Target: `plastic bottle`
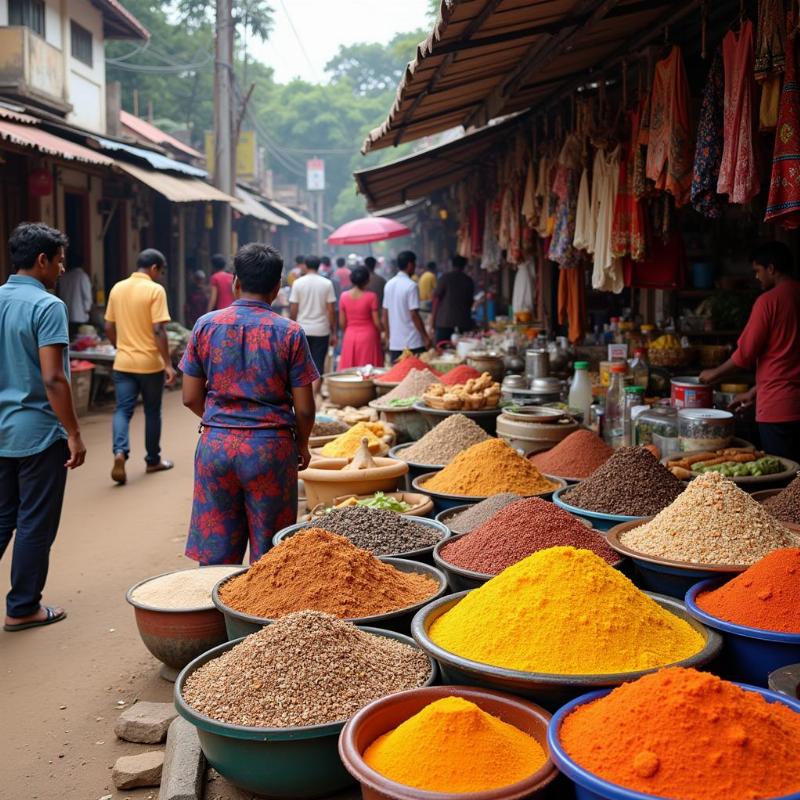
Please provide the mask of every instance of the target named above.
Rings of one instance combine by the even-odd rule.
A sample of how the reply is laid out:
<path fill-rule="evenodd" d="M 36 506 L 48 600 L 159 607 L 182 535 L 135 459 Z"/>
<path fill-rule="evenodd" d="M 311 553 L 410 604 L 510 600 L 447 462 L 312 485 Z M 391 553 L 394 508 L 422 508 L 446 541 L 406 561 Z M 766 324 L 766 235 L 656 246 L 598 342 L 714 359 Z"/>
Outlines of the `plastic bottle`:
<path fill-rule="evenodd" d="M 590 421 L 590 410 L 592 403 L 592 386 L 588 371 L 589 363 L 584 361 L 577 361 L 574 365 L 574 375 L 570 387 L 568 397 L 568 403 L 569 407 L 579 410 L 583 413 L 583 419 L 584 425 L 588 426 Z"/>
<path fill-rule="evenodd" d="M 649 383 L 649 366 L 645 358 L 645 352 L 643 348 L 639 348 L 634 351 L 634 357 L 630 364 L 630 368 L 633 380 L 633 385 L 641 387 L 645 393 Z"/>
<path fill-rule="evenodd" d="M 604 420 L 604 439 L 612 447 L 621 447 L 624 439 L 624 376 L 627 370 L 627 363 L 612 363 L 610 370 L 610 383 L 606 397 Z"/>
<path fill-rule="evenodd" d="M 645 391 L 644 387 L 637 385 L 624 387 L 623 441 L 625 446 L 629 446 L 633 444 L 633 418 L 632 411 L 635 407 L 643 405 Z"/>

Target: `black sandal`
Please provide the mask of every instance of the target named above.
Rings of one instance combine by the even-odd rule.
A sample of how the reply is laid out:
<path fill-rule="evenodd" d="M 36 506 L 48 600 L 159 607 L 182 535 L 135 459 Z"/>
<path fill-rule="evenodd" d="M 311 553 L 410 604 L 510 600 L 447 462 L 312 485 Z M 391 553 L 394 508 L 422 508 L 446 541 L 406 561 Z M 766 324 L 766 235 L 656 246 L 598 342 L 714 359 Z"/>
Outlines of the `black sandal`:
<path fill-rule="evenodd" d="M 5 624 L 2 629 L 7 632 L 14 632 L 37 627 L 49 625 L 65 619 L 67 615 L 66 611 L 57 612 L 54 607 L 45 606 L 46 616 L 44 620 L 36 620 L 22 623 L 12 624 Z"/>

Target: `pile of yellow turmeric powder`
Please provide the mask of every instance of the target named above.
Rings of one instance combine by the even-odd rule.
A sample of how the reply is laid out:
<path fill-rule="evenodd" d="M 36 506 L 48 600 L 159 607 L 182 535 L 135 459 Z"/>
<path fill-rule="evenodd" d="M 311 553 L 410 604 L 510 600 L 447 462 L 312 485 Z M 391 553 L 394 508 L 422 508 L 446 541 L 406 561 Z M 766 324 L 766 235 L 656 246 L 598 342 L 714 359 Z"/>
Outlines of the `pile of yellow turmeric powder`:
<path fill-rule="evenodd" d="M 568 547 L 554 547 L 535 553 L 507 569 L 468 595 L 433 623 L 429 637 L 442 648 L 473 661 L 521 671 L 557 674 L 607 674 L 643 670 L 674 664 L 701 651 L 705 639 L 685 621 L 667 611 L 633 585 L 631 581 L 592 552 Z"/>
<path fill-rule="evenodd" d="M 450 696 L 433 702 L 391 731 L 379 737 L 364 752 L 364 762 L 388 779 L 420 790 L 452 794 L 484 791 L 510 785 L 530 776 L 544 765 L 546 757 L 542 747 L 533 737 L 483 710 L 472 702 L 458 696 Z"/>
<path fill-rule="evenodd" d="M 558 486 L 543 476 L 531 462 L 521 456 L 504 440 L 492 438 L 470 447 L 458 455 L 442 470 L 425 482 L 422 488 L 444 494 L 485 497 L 501 493 L 512 492 L 525 497 L 554 490 Z"/>
<path fill-rule="evenodd" d="M 388 451 L 388 447 L 381 438 L 388 433 L 382 423 L 359 422 L 335 439 L 324 445 L 321 451 L 323 456 L 331 458 L 350 458 L 354 456 L 360 447 L 362 438 L 367 437 L 370 452 L 374 455 L 382 455 Z"/>

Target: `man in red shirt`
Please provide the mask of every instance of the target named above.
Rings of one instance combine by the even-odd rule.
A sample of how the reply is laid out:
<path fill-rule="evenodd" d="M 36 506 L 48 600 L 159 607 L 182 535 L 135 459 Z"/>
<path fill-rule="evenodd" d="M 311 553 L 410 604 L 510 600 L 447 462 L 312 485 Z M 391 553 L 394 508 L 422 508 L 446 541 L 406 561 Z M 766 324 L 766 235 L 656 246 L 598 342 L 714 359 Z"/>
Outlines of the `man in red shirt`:
<path fill-rule="evenodd" d="M 800 461 L 800 283 L 792 278 L 792 257 L 788 247 L 781 242 L 768 242 L 756 248 L 752 257 L 754 273 L 765 292 L 755 302 L 749 319 L 739 339 L 737 349 L 727 361 L 717 368 L 703 371 L 699 376 L 702 383 L 716 383 L 737 369 L 755 370 L 757 384 L 748 392 L 738 396 L 730 408 L 743 408 L 755 402 L 762 448 L 769 454 Z"/>
<path fill-rule="evenodd" d="M 227 262 L 224 256 L 220 254 L 216 254 L 211 257 L 212 274 L 209 283 L 211 289 L 208 306 L 208 311 L 220 310 L 229 307 L 233 302 L 234 298 L 232 286 L 233 282 L 233 274 L 226 269 Z"/>

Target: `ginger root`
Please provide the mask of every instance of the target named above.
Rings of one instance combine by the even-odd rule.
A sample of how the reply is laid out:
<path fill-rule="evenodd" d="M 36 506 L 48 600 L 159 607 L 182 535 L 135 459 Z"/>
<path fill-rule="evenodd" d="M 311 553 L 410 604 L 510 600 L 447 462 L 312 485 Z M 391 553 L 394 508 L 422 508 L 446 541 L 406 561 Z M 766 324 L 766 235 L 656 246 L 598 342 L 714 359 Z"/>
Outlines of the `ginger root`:
<path fill-rule="evenodd" d="M 373 468 L 378 466 L 373 457 L 369 447 L 369 442 L 367 438 L 363 436 L 358 450 L 350 463 L 343 467 L 343 471 L 352 471 Z"/>

